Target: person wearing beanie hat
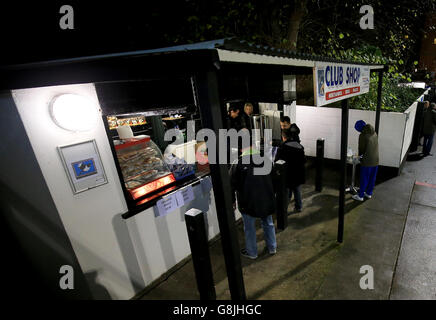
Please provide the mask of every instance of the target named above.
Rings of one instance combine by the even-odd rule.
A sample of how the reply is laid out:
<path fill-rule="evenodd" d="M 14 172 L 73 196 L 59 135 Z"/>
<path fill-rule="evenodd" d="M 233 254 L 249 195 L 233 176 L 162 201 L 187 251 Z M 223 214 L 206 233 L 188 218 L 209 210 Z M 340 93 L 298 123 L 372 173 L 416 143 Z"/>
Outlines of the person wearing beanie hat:
<path fill-rule="evenodd" d="M 360 188 L 358 194 L 352 196 L 353 200 L 363 201 L 365 196 L 369 200 L 372 196 L 379 164 L 379 156 L 378 137 L 373 126 L 371 124 L 367 124 L 362 120 L 360 120 L 355 123 L 355 129 L 360 132 L 358 146 L 361 166 L 360 171 Z"/>
<path fill-rule="evenodd" d="M 359 120 L 358 121 L 357 120 L 355 124 L 355 128 L 358 132 L 362 132 L 363 129 L 366 124 L 363 120 Z"/>

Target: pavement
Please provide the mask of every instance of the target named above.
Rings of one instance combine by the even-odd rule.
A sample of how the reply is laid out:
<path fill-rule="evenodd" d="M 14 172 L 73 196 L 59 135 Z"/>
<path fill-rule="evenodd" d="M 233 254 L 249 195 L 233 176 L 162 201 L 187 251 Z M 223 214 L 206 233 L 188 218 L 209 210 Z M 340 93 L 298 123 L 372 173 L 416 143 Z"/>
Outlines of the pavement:
<path fill-rule="evenodd" d="M 400 175 L 394 177 L 386 170 L 379 171 L 373 197 L 362 202 L 354 201 L 348 193 L 346 197 L 344 240 L 340 245 L 336 240 L 337 235 L 338 195 L 339 170 L 336 165 L 326 163 L 323 176 L 324 186 L 321 193 L 314 190 L 314 169 L 309 165 L 307 182 L 302 188 L 303 212 L 288 216 L 288 226 L 284 231 L 277 230 L 277 254 L 272 256 L 262 252 L 264 248 L 263 234 L 259 222 L 257 228 L 259 257 L 255 261 L 241 257 L 246 294 L 248 299 L 272 300 L 326 300 L 346 299 L 373 300 L 436 299 L 436 147 L 432 151 L 435 155 L 421 158 L 418 153 L 410 155 Z M 188 258 L 176 271 L 169 275 L 161 282 L 144 290 L 137 298 L 146 300 L 167 299 L 183 300 L 188 299 L 199 299 L 192 260 Z M 230 295 L 221 245 L 219 239 L 209 245 L 217 300 L 230 299 Z M 242 223 L 238 223 L 237 227 L 240 247 L 244 247 L 244 236 Z M 292 211 L 294 205 L 291 201 L 288 211 Z"/>

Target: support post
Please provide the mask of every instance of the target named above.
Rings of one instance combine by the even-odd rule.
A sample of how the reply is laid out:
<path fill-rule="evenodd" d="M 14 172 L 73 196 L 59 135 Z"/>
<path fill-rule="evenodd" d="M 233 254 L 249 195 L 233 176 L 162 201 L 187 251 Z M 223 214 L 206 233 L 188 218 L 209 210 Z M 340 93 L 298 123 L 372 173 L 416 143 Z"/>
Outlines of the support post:
<path fill-rule="evenodd" d="M 216 296 L 209 250 L 208 240 L 204 218 L 204 212 L 194 208 L 189 210 L 185 214 L 185 219 L 190 246 L 197 284 L 198 289 L 200 296 L 200 300 L 216 300 Z"/>
<path fill-rule="evenodd" d="M 287 208 L 288 208 L 289 191 L 286 186 L 286 171 L 287 165 L 284 160 L 279 160 L 275 162 L 273 169 L 274 171 L 274 184 L 276 188 L 276 210 L 277 224 L 277 228 L 281 230 L 285 230 L 287 228 L 288 222 Z"/>
<path fill-rule="evenodd" d="M 381 105 L 382 91 L 383 75 L 383 71 L 380 71 L 379 74 L 378 84 L 377 95 L 377 104 L 376 111 L 375 130 L 378 136 L 379 133 L 379 127 L 380 121 Z"/>
<path fill-rule="evenodd" d="M 346 185 L 345 187 L 346 177 L 346 159 L 347 155 L 348 135 L 348 118 L 349 114 L 348 105 L 348 99 L 346 99 L 341 101 L 342 112 L 341 125 L 341 153 L 340 162 L 341 174 L 339 188 L 339 198 L 338 221 L 338 230 L 337 241 L 341 244 L 343 241 L 344 228 L 345 200 L 345 193 Z"/>
<path fill-rule="evenodd" d="M 230 179 L 227 164 L 220 164 L 210 164 L 211 175 L 215 199 L 219 226 L 223 251 L 228 278 L 229 288 L 232 300 L 246 300 L 246 295 L 243 278 L 239 245 L 232 202 Z M 224 128 L 222 111 L 225 107 L 221 105 L 219 94 L 218 76 L 215 70 L 210 70 L 197 73 L 194 77 L 194 80 L 196 89 L 203 128 L 209 128 L 213 130 L 218 138 L 218 130 Z M 219 150 L 218 145 L 216 146 L 217 156 Z"/>
<path fill-rule="evenodd" d="M 322 179 L 324 163 L 324 142 L 325 142 L 323 138 L 319 138 L 317 139 L 316 152 L 316 169 L 315 186 L 315 190 L 321 193 L 322 189 Z"/>

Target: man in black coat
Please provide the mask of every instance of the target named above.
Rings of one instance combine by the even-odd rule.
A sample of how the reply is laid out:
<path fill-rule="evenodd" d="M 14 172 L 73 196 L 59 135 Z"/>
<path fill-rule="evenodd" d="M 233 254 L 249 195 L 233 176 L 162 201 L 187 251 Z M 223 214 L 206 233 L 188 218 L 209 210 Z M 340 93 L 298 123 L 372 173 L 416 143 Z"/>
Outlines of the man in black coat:
<path fill-rule="evenodd" d="M 272 215 L 275 211 L 275 196 L 271 173 L 265 174 L 256 174 L 255 168 L 260 168 L 266 164 L 256 164 L 252 157 L 260 154 L 259 150 L 255 149 L 250 137 L 250 146 L 242 149 L 242 153 L 238 160 L 232 164 L 230 169 L 232 192 L 234 207 L 235 209 L 235 191 L 238 202 L 238 208 L 242 215 L 244 225 L 245 241 L 246 247 L 241 250 L 241 254 L 245 257 L 255 260 L 258 256 L 256 238 L 256 228 L 255 224 L 256 218 L 260 218 L 262 223 L 267 250 L 271 255 L 276 253 L 276 242 L 275 229 Z M 266 156 L 263 161 L 269 161 Z"/>
<path fill-rule="evenodd" d="M 305 183 L 305 157 L 304 148 L 301 144 L 297 133 L 290 128 L 288 129 L 282 130 L 282 143 L 278 149 L 275 161 L 276 160 L 282 160 L 286 161 L 287 166 L 287 186 L 290 192 L 290 199 L 294 193 L 295 205 L 295 212 L 302 212 L 301 185 Z"/>
<path fill-rule="evenodd" d="M 234 128 L 238 131 L 242 129 L 250 129 L 249 117 L 243 112 L 240 111 L 238 107 L 234 106 L 230 106 L 228 112 L 229 110 L 228 125 L 228 129 Z"/>

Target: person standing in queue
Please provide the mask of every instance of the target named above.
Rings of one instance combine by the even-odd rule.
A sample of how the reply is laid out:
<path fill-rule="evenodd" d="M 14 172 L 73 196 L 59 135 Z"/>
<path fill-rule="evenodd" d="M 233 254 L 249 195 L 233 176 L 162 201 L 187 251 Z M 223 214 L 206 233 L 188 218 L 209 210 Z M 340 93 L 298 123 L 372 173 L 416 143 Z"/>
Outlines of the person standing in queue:
<path fill-rule="evenodd" d="M 430 102 L 428 101 L 423 101 L 423 112 L 420 121 L 419 128 L 420 126 L 420 131 L 419 135 L 418 144 L 419 146 L 423 146 L 423 142 L 422 144 L 421 141 L 424 135 L 423 131 L 423 127 L 425 111 L 426 111 L 430 104 Z"/>
<path fill-rule="evenodd" d="M 233 105 L 229 107 L 228 114 L 229 115 L 228 120 L 228 129 L 235 129 L 239 134 L 240 130 L 242 130 L 246 129 L 246 131 L 248 131 L 250 127 L 245 116 L 245 112 L 241 112 L 239 108 Z M 231 159 L 233 152 L 231 148 L 230 144 L 227 144 L 227 148 L 228 162 L 229 166 L 231 163 Z M 237 156 L 240 156 L 242 152 L 241 148 L 242 146 L 240 141 L 238 139 Z"/>
<path fill-rule="evenodd" d="M 287 116 L 282 116 L 280 119 L 280 123 L 281 129 L 282 131 L 288 129 L 293 133 L 294 137 L 296 136 L 298 140 L 299 143 L 300 141 L 299 137 L 300 131 L 300 130 L 298 126 L 294 123 L 291 124 L 290 118 Z"/>
<path fill-rule="evenodd" d="M 285 160 L 287 165 L 286 176 L 287 187 L 289 188 L 289 198 L 292 199 L 292 193 L 294 196 L 295 203 L 294 210 L 294 214 L 302 211 L 301 185 L 305 183 L 305 161 L 306 163 L 304 148 L 300 143 L 297 133 L 289 128 L 282 131 L 282 142 L 277 151 L 276 160 Z"/>
<path fill-rule="evenodd" d="M 372 197 L 373 191 L 375 184 L 379 161 L 379 154 L 378 137 L 373 126 L 371 124 L 367 124 L 362 120 L 360 120 L 355 123 L 355 129 L 360 133 L 358 143 L 359 154 L 361 167 L 360 170 L 360 186 L 359 193 L 352 196 L 353 199 L 359 201 L 363 201 L 365 197 L 369 199 Z"/>
<path fill-rule="evenodd" d="M 423 120 L 423 130 L 422 130 L 424 138 L 423 147 L 423 151 L 422 153 L 424 157 L 434 155 L 430 153 L 432 148 L 434 138 L 434 134 L 436 129 L 436 104 L 431 102 L 431 106 L 428 102 L 424 105 Z"/>
<path fill-rule="evenodd" d="M 259 154 L 259 150 L 254 147 L 250 131 L 244 130 L 242 135 L 248 135 L 250 141 L 249 146 L 244 146 L 242 154 L 237 161 L 232 164 L 230 171 L 233 204 L 233 208 L 236 209 L 235 199 L 237 199 L 239 211 L 241 212 L 243 220 L 245 237 L 245 248 L 241 250 L 241 255 L 250 259 L 257 259 L 258 255 L 256 236 L 256 219 L 260 217 L 266 244 L 266 249 L 270 255 L 275 255 L 277 247 L 274 222 L 272 216 L 275 211 L 275 197 L 273 183 L 271 173 L 261 175 L 254 172 L 255 167 L 261 167 L 265 164 L 256 164 L 253 160 L 253 155 Z M 266 157 L 264 161 L 269 161 Z"/>
<path fill-rule="evenodd" d="M 254 109 L 252 104 L 248 102 L 246 104 L 245 102 L 243 116 L 245 119 L 247 126 L 247 128 L 251 130 L 252 129 L 251 116 L 253 115 Z"/>

